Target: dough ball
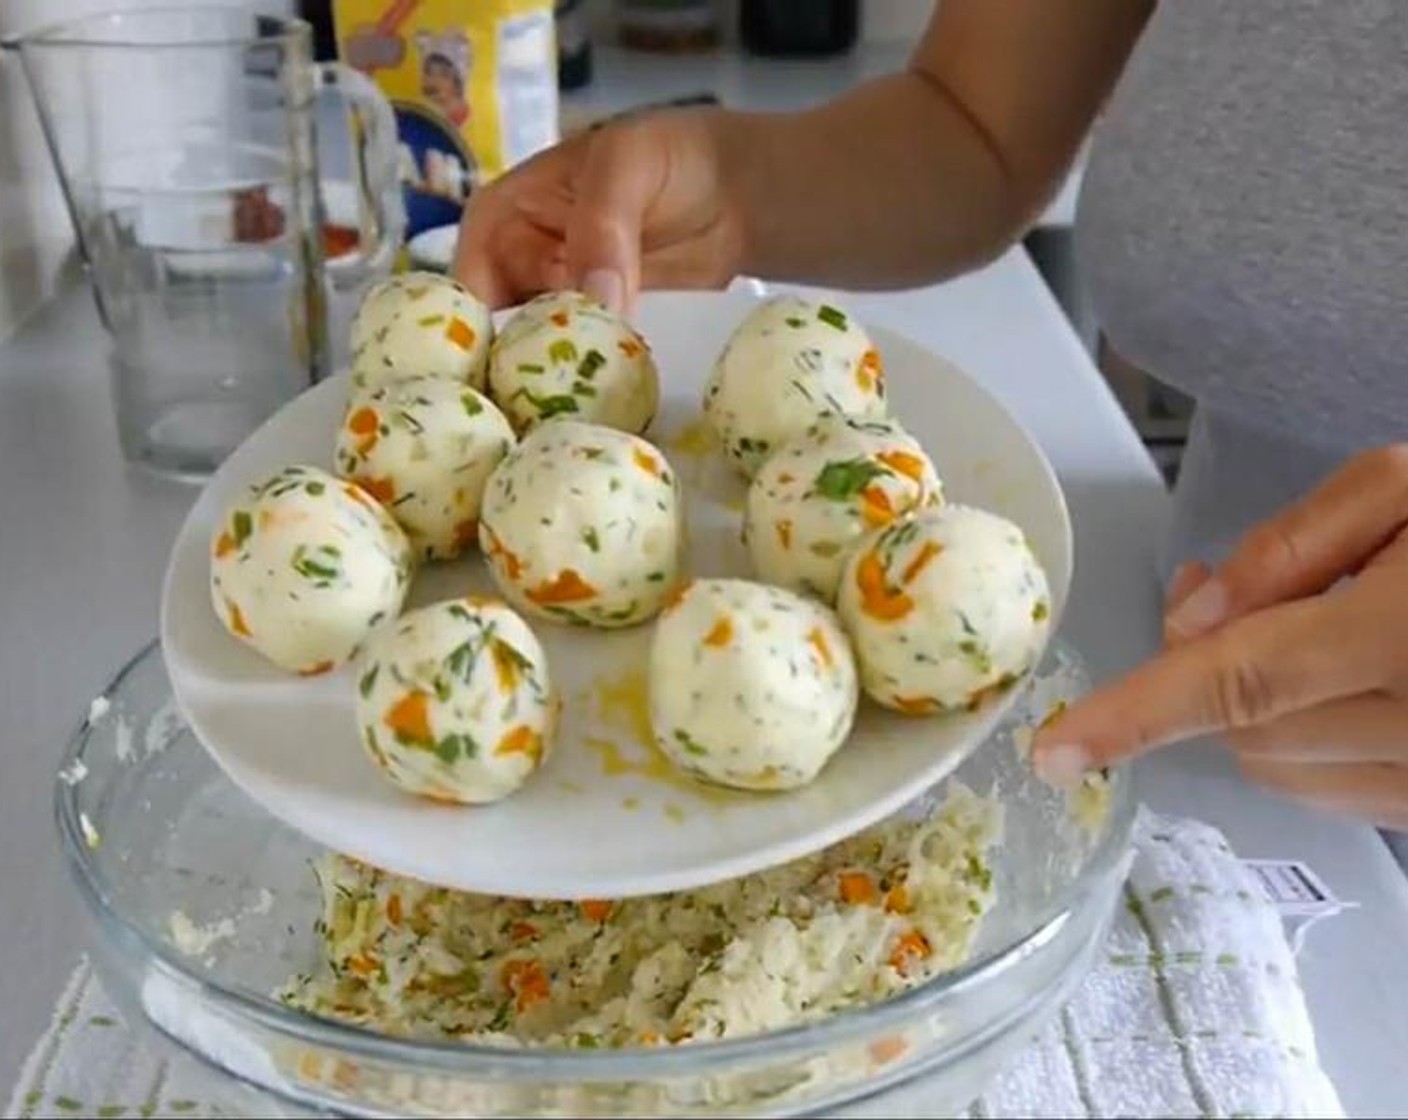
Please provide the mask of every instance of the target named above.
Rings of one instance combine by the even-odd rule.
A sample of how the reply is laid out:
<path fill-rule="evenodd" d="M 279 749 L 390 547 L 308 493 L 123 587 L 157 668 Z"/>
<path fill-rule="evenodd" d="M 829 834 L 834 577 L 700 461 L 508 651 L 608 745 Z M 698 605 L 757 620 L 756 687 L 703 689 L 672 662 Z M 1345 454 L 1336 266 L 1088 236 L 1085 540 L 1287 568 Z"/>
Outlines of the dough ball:
<path fill-rule="evenodd" d="M 490 478 L 481 512 L 480 541 L 499 589 L 520 610 L 545 618 L 609 628 L 631 626 L 655 615 L 678 582 L 683 538 L 681 503 L 676 477 L 661 452 L 641 438 L 614 429 L 563 419 L 535 428 L 501 463 Z"/>
<path fill-rule="evenodd" d="M 1005 690 L 1032 666 L 1044 648 L 1049 628 L 1050 600 L 1046 576 L 1020 529 L 1003 518 L 980 509 L 951 505 L 920 513 L 906 522 L 897 522 L 866 540 L 852 553 L 844 572 L 837 606 L 855 645 L 865 691 L 882 705 L 912 714 L 975 709 L 989 696 Z"/>
<path fill-rule="evenodd" d="M 372 389 L 412 376 L 441 377 L 484 389 L 492 327 L 489 310 L 462 285 L 444 275 L 426 272 L 410 272 L 386 278 L 367 291 L 351 324 L 352 378 L 356 390 Z"/>
<path fill-rule="evenodd" d="M 942 503 L 942 486 L 924 449 L 894 420 L 866 421 L 848 417 L 827 417 L 768 458 L 752 481 L 745 510 L 744 537 L 760 580 L 814 595 L 833 604 L 848 553 L 864 535 L 916 510 Z"/>
<path fill-rule="evenodd" d="M 435 378 L 413 378 L 354 397 L 338 436 L 335 456 L 338 473 L 353 480 L 379 500 L 404 529 L 419 557 L 438 559 L 454 558 L 477 541 L 477 525 L 482 498 L 490 473 L 516 442 L 506 419 L 488 399 L 464 383 Z"/>
<path fill-rule="evenodd" d="M 579 293 L 565 292 L 544 294 L 525 305 L 507 324 L 490 351 L 489 391 L 520 433 L 552 417 L 563 416 L 639 434 L 647 428 L 657 410 L 659 393 L 657 369 L 647 343 L 622 319 Z"/>
<path fill-rule="evenodd" d="M 279 667 L 308 675 L 329 671 L 352 657 L 377 627 L 396 619 L 402 607 L 413 569 L 413 554 L 404 533 L 384 509 L 363 490 L 312 466 L 290 466 L 250 489 L 246 497 L 229 508 L 214 534 L 210 589 L 215 613 L 229 632 Z"/>
<path fill-rule="evenodd" d="M 787 295 L 764 301 L 740 323 L 716 362 L 705 392 L 704 412 L 725 453 L 751 478 L 769 454 L 799 436 L 824 415 L 838 414 L 878 420 L 887 414 L 880 356 L 862 326 L 838 308 Z"/>
<path fill-rule="evenodd" d="M 524 620 L 504 604 L 493 600 L 474 598 L 441 602 L 409 612 L 371 642 L 359 666 L 357 714 L 362 741 L 369 754 L 391 781 L 408 792 L 447 802 L 482 803 L 498 800 L 517 790 L 541 764 L 551 744 L 557 712 L 544 650 Z"/>
<path fill-rule="evenodd" d="M 858 680 L 850 644 L 831 609 L 785 590 L 743 580 L 709 579 L 695 581 L 665 613 L 655 631 L 649 665 L 649 687 L 653 729 L 661 750 L 683 771 L 717 784 L 752 790 L 794 789 L 813 780 L 850 733 L 858 702 Z"/>

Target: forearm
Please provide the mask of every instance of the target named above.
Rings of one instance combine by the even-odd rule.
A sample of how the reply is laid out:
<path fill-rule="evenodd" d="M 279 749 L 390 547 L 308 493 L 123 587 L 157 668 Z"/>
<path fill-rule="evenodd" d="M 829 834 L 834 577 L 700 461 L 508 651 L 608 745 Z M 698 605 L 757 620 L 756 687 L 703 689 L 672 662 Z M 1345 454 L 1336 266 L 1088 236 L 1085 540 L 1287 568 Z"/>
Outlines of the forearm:
<path fill-rule="evenodd" d="M 761 277 L 860 288 L 899 287 L 938 280 L 984 263 L 1009 247 L 1044 203 L 1044 190 L 1017 180 L 984 130 L 936 80 L 911 71 L 872 82 L 820 108 L 800 114 L 724 115 L 718 119 L 723 160 L 742 230 L 744 272 Z"/>

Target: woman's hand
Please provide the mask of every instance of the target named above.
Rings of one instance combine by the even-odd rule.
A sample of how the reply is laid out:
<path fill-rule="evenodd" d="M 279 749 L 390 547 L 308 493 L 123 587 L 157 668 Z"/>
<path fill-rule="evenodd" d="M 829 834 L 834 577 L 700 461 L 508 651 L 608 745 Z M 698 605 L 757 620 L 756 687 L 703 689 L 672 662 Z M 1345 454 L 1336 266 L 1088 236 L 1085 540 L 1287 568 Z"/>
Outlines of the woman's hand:
<path fill-rule="evenodd" d="M 1118 681 L 1094 692 L 1038 736 L 1035 759 L 1039 772 L 1056 784 L 1069 784 L 1087 769 L 1115 764 L 1159 746 L 1212 732 L 1222 732 L 1249 778 L 1294 797 L 1392 827 L 1408 828 L 1408 443 L 1360 454 L 1304 500 L 1249 532 L 1227 562 L 1214 571 L 1198 565 L 1181 570 L 1171 590 L 1165 624 L 1166 652 Z"/>
<path fill-rule="evenodd" d="M 726 116 L 720 112 L 673 111 L 612 125 L 576 137 L 540 155 L 472 195 L 462 223 L 453 273 L 494 308 L 509 305 L 548 289 L 581 289 L 617 311 L 628 311 L 641 287 L 723 287 L 738 272 L 742 235 L 738 211 L 723 183 L 721 134 Z"/>

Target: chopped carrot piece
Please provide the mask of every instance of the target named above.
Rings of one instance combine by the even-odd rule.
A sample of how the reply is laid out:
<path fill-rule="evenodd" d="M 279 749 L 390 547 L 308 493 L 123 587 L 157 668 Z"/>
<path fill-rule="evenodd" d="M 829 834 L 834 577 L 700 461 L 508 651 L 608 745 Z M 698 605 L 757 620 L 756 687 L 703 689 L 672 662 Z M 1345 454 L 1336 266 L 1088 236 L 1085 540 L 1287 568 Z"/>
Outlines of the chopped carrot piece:
<path fill-rule="evenodd" d="M 307 677 L 322 675 L 332 670 L 334 666 L 334 662 L 330 660 L 325 660 L 316 663 L 306 668 L 299 670 L 299 675 Z"/>
<path fill-rule="evenodd" d="M 579 905 L 582 913 L 588 920 L 600 923 L 606 921 L 612 910 L 612 903 L 608 901 L 596 900 L 582 900 Z"/>
<path fill-rule="evenodd" d="M 348 959 L 348 968 L 357 975 L 364 977 L 372 975 L 378 972 L 381 966 L 377 960 L 368 954 L 359 954 Z"/>
<path fill-rule="evenodd" d="M 883 369 L 880 357 L 876 349 L 866 350 L 856 369 L 856 382 L 864 392 L 873 392 L 877 390 L 883 377 Z"/>
<path fill-rule="evenodd" d="M 399 926 L 403 919 L 403 912 L 400 894 L 392 893 L 388 900 L 386 910 L 387 919 L 394 926 Z"/>
<path fill-rule="evenodd" d="M 793 522 L 789 519 L 784 519 L 776 522 L 776 530 L 779 541 L 784 549 L 790 549 L 791 545 L 793 528 Z"/>
<path fill-rule="evenodd" d="M 233 537 L 228 531 L 222 531 L 217 540 L 214 549 L 214 557 L 221 558 L 236 550 L 237 546 Z"/>
<path fill-rule="evenodd" d="M 705 646 L 717 648 L 725 647 L 731 642 L 733 635 L 733 625 L 731 619 L 727 616 L 720 616 L 702 641 Z"/>
<path fill-rule="evenodd" d="M 918 553 L 905 568 L 902 574 L 902 583 L 909 586 L 928 564 L 942 553 L 944 547 L 932 541 L 924 541 Z"/>
<path fill-rule="evenodd" d="M 878 894 L 875 882 L 869 875 L 863 872 L 842 872 L 839 876 L 839 888 L 841 899 L 851 905 L 872 904 L 877 900 Z"/>
<path fill-rule="evenodd" d="M 928 957 L 931 952 L 931 946 L 922 933 L 912 928 L 899 938 L 889 958 L 889 965 L 902 975 L 908 975 L 913 964 Z"/>
<path fill-rule="evenodd" d="M 922 481 L 924 473 L 924 462 L 919 456 L 901 449 L 891 449 L 880 453 L 876 456 L 881 463 L 898 473 L 915 481 Z"/>
<path fill-rule="evenodd" d="M 512 695 L 518 683 L 519 665 L 512 648 L 502 641 L 495 638 L 490 644 L 491 654 L 500 691 L 506 695 Z"/>
<path fill-rule="evenodd" d="M 550 317 L 550 321 L 556 326 L 563 329 L 569 325 L 569 317 L 567 313 L 562 311 L 556 311 Z"/>
<path fill-rule="evenodd" d="M 428 694 L 420 690 L 411 690 L 384 713 L 383 721 L 395 734 L 414 744 L 432 744 L 434 739 L 429 720 Z"/>
<path fill-rule="evenodd" d="M 541 761 L 543 746 L 542 737 L 527 724 L 520 724 L 506 733 L 495 748 L 495 755 L 508 755 L 518 753 L 527 755 L 535 766 Z"/>
<path fill-rule="evenodd" d="M 935 711 L 938 706 L 935 700 L 929 697 L 894 697 L 893 706 L 902 713 L 908 715 L 926 715 Z"/>
<path fill-rule="evenodd" d="M 814 627 L 807 633 L 807 641 L 816 652 L 823 667 L 830 668 L 834 666 L 834 656 L 825 634 L 820 627 Z"/>
<path fill-rule="evenodd" d="M 902 883 L 897 883 L 889 888 L 884 897 L 884 908 L 887 912 L 901 914 L 908 913 L 912 907 L 912 901 L 906 886 Z"/>
<path fill-rule="evenodd" d="M 226 599 L 226 604 L 229 616 L 229 626 L 234 634 L 247 638 L 252 637 L 252 633 L 239 606 L 231 600 Z"/>
<path fill-rule="evenodd" d="M 661 477 L 662 473 L 660 464 L 654 456 L 638 448 L 633 450 L 633 460 L 642 470 L 655 477 Z"/>
<path fill-rule="evenodd" d="M 623 339 L 618 342 L 618 347 L 627 358 L 635 358 L 643 352 L 644 348 L 642 344 L 634 339 Z"/>
<path fill-rule="evenodd" d="M 1038 730 L 1045 730 L 1054 724 L 1066 711 L 1067 705 L 1066 701 L 1058 701 L 1046 715 L 1041 720 L 1038 725 Z"/>
<path fill-rule="evenodd" d="M 395 487 L 393 482 L 389 477 L 375 478 L 360 477 L 353 480 L 359 487 L 377 501 L 385 505 L 394 501 L 396 497 Z"/>
<path fill-rule="evenodd" d="M 872 549 L 863 556 L 857 567 L 855 580 L 862 599 L 862 609 L 865 614 L 880 621 L 896 621 L 905 617 L 914 609 L 914 602 L 908 595 L 900 591 L 893 591 L 887 586 L 884 567 L 877 551 Z"/>
<path fill-rule="evenodd" d="M 538 929 L 530 923 L 525 921 L 519 921 L 512 924 L 509 931 L 512 938 L 518 942 L 532 941 L 538 937 Z"/>
<path fill-rule="evenodd" d="M 454 345 L 463 350 L 469 350 L 474 346 L 477 335 L 466 321 L 458 317 L 452 317 L 445 331 L 445 337 Z"/>
<path fill-rule="evenodd" d="M 548 976 L 539 962 L 531 960 L 512 960 L 505 963 L 501 971 L 501 981 L 510 994 L 514 996 L 516 1009 L 520 1014 L 534 1005 L 550 998 L 550 985 Z"/>
<path fill-rule="evenodd" d="M 587 601 L 597 597 L 597 589 L 587 582 L 573 569 L 565 569 L 554 578 L 546 581 L 527 591 L 527 598 L 540 605 L 553 605 Z"/>
<path fill-rule="evenodd" d="M 872 1060 L 876 1063 L 882 1065 L 890 1063 L 904 1054 L 908 1049 L 908 1044 L 902 1039 L 894 1036 L 890 1036 L 877 1041 L 871 1045 L 869 1049 Z"/>
<path fill-rule="evenodd" d="M 889 524 L 895 518 L 895 511 L 887 493 L 878 486 L 872 485 L 866 487 L 861 493 L 863 517 L 870 527 L 876 528 Z"/>
<path fill-rule="evenodd" d="M 789 484 L 795 480 L 795 476 L 788 472 L 784 472 L 778 476 L 777 482 L 784 485 Z"/>
<path fill-rule="evenodd" d="M 965 707 L 967 711 L 972 712 L 979 709 L 992 698 L 1003 693 L 1015 683 L 1016 677 L 1009 675 L 1005 675 L 992 683 L 976 690 L 968 697 Z"/>
<path fill-rule="evenodd" d="M 491 559 L 500 562 L 508 578 L 512 581 L 517 581 L 522 575 L 523 565 L 517 555 L 505 548 L 501 541 L 493 531 L 485 529 L 488 537 L 488 553 Z"/>
<path fill-rule="evenodd" d="M 366 435 L 376 432 L 379 425 L 379 417 L 375 410 L 367 406 L 363 406 L 356 409 L 349 414 L 347 421 L 347 429 L 355 435 Z"/>

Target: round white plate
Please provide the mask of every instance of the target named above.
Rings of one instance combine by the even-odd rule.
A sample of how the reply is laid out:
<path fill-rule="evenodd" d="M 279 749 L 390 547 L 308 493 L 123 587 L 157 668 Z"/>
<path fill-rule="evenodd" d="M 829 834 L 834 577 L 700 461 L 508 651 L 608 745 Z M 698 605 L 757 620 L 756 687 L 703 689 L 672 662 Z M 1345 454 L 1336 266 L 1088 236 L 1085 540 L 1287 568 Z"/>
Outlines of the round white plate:
<path fill-rule="evenodd" d="M 903 718 L 864 703 L 853 736 L 812 785 L 788 794 L 744 794 L 711 789 L 676 774 L 651 743 L 643 670 L 653 626 L 606 634 L 535 621 L 565 703 L 561 731 L 547 763 L 518 794 L 484 808 L 443 806 L 402 793 L 378 772 L 359 744 L 354 717 L 354 668 L 310 680 L 285 675 L 226 634 L 211 610 L 208 587 L 209 541 L 226 505 L 247 485 L 291 462 L 328 466 L 347 391 L 341 376 L 309 391 L 280 411 L 229 458 L 198 499 L 175 545 L 163 592 L 162 642 L 177 701 L 193 729 L 231 779 L 273 814 L 333 849 L 395 872 L 462 889 L 522 897 L 609 898 L 694 887 L 763 868 L 820 848 L 889 815 L 954 769 L 984 739 L 1015 698 L 1015 689 L 978 713 L 926 719 Z M 1070 526 L 1060 489 L 1042 453 L 1000 405 L 952 365 L 886 330 L 872 332 L 885 359 L 893 411 L 931 453 L 951 500 L 988 506 L 1023 527 L 1048 572 L 1057 622 L 1072 573 Z M 745 485 L 721 459 L 702 448 L 699 402 L 711 361 L 754 300 L 744 293 L 651 295 L 642 302 L 637 323 L 653 344 L 662 372 L 663 406 L 648 436 L 664 450 L 687 489 L 693 576 L 751 575 L 739 534 Z M 493 589 L 478 555 L 422 569 L 411 592 L 412 605 Z"/>
<path fill-rule="evenodd" d="M 407 249 L 412 261 L 416 266 L 447 273 L 452 266 L 458 233 L 458 225 L 450 224 L 425 230 L 410 239 L 407 244 Z"/>

